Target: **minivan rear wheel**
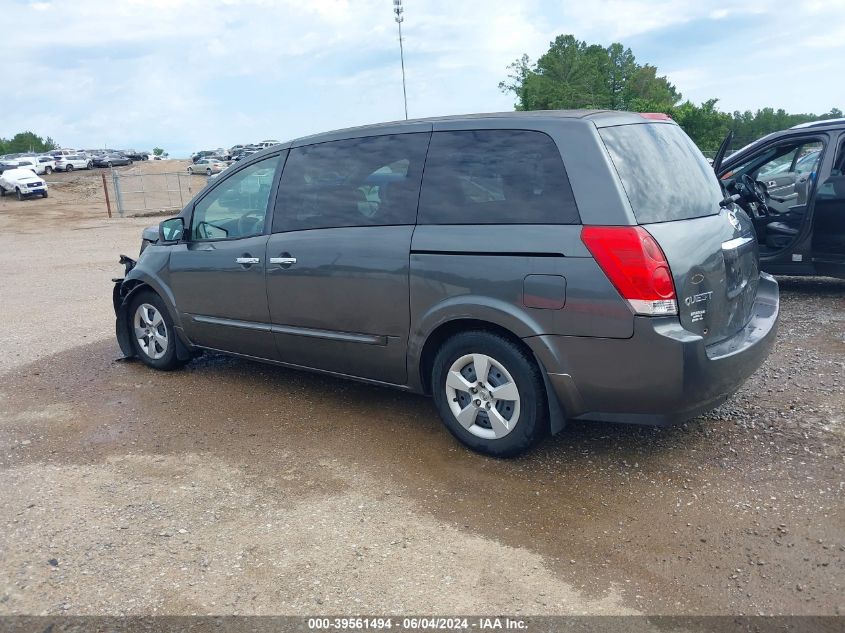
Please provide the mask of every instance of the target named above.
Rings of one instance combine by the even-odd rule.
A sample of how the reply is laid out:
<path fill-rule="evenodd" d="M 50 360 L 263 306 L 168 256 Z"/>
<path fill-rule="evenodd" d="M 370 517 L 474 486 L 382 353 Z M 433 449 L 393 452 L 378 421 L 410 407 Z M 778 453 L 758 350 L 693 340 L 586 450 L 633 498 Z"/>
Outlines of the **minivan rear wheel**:
<path fill-rule="evenodd" d="M 161 298 L 152 291 L 141 291 L 131 302 L 128 315 L 130 320 L 129 327 L 132 344 L 139 359 L 151 368 L 162 370 L 171 370 L 185 364 L 176 357 L 176 336 L 171 318 Z"/>
<path fill-rule="evenodd" d="M 471 331 L 458 334 L 448 339 L 442 346 L 435 357 L 432 374 L 432 391 L 438 411 L 448 430 L 459 440 L 473 450 L 496 457 L 514 456 L 528 449 L 542 437 L 548 427 L 548 418 L 545 389 L 540 370 L 529 351 L 505 337 L 485 331 Z"/>

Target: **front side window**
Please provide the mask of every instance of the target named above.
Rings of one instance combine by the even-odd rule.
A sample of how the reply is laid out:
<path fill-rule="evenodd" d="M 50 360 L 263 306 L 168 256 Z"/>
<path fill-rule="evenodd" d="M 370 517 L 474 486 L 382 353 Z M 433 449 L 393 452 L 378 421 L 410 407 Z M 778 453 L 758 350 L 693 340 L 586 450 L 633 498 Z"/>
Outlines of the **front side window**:
<path fill-rule="evenodd" d="M 767 148 L 762 152 L 748 159 L 723 176 L 723 180 L 746 173 L 758 180 L 782 176 L 786 174 L 805 173 L 811 173 L 816 170 L 822 150 L 822 141 L 792 141 Z"/>
<path fill-rule="evenodd" d="M 280 162 L 280 156 L 275 156 L 260 161 L 233 174 L 222 181 L 195 205 L 192 221 L 191 236 L 193 240 L 230 239 L 254 236 L 263 233 L 270 194 L 274 178 Z"/>
<path fill-rule="evenodd" d="M 787 141 L 766 147 L 722 175 L 721 179 L 730 190 L 736 180 L 746 175 L 764 184 L 771 199 L 766 203 L 779 212 L 787 212 L 791 206 L 806 203 L 815 184 L 816 174 L 824 146 L 821 140 L 807 140 L 806 138 Z"/>
<path fill-rule="evenodd" d="M 296 148 L 291 151 L 281 178 L 274 217 L 273 232 L 340 227 L 400 225 L 414 224 L 422 170 L 430 135 L 426 133 L 410 133 L 334 141 Z"/>
<path fill-rule="evenodd" d="M 434 132 L 428 156 L 420 200 L 419 224 L 571 224 L 579 222 L 579 215 L 559 151 L 550 137 L 541 132 L 517 130 L 481 130 L 473 131 Z"/>

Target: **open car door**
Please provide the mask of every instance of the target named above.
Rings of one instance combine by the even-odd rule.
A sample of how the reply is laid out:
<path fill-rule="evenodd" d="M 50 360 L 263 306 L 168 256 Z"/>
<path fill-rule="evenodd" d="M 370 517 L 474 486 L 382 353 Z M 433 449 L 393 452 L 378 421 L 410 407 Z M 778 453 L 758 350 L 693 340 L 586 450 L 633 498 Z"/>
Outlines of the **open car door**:
<path fill-rule="evenodd" d="M 712 165 L 715 172 L 718 178 L 719 172 L 726 153 L 734 136 L 733 130 L 729 131 L 719 148 Z"/>

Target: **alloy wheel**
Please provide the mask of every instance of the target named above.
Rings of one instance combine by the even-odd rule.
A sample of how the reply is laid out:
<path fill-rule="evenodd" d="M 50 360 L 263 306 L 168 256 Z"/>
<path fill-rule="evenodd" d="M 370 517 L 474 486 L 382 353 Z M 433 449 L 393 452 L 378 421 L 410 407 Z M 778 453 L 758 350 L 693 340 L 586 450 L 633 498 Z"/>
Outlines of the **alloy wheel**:
<path fill-rule="evenodd" d="M 456 420 L 468 431 L 479 438 L 488 439 L 499 439 L 509 434 L 515 427 L 519 420 L 520 410 L 520 394 L 513 377 L 503 365 L 490 356 L 479 353 L 463 355 L 452 364 L 446 376 L 445 390 L 449 406 Z"/>
<path fill-rule="evenodd" d="M 143 303 L 136 309 L 133 321 L 135 337 L 139 347 L 148 357 L 154 360 L 158 360 L 166 354 L 168 347 L 168 333 L 163 317 L 156 307 L 148 303 Z"/>

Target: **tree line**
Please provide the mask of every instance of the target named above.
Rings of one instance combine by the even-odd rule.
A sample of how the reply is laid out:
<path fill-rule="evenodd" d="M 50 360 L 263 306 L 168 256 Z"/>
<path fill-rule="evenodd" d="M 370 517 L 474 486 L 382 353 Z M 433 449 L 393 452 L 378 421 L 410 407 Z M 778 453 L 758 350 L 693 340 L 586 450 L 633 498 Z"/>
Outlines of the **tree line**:
<path fill-rule="evenodd" d="M 58 144 L 50 137 L 43 138 L 32 132 L 28 131 L 16 134 L 10 139 L 0 138 L 0 155 L 31 152 L 38 153 L 47 152 L 54 149 L 58 149 Z"/>
<path fill-rule="evenodd" d="M 727 113 L 717 109 L 718 99 L 710 99 L 698 105 L 691 101 L 682 99 L 682 95 L 666 76 L 660 76 L 655 66 L 638 63 L 630 48 L 616 42 L 607 47 L 578 40 L 572 35 L 560 35 L 551 43 L 549 50 L 534 63 L 525 54 L 508 67 L 508 78 L 499 84 L 500 89 L 516 96 L 516 110 L 565 109 L 591 108 L 645 112 L 662 112 L 672 117 L 704 152 L 714 152 L 730 129 L 734 132 L 733 148 L 739 148 L 769 133 L 801 123 L 822 119 L 843 117 L 842 111 L 836 107 L 821 115 L 809 113 L 791 114 L 782 109 L 766 108 L 751 111 Z"/>

